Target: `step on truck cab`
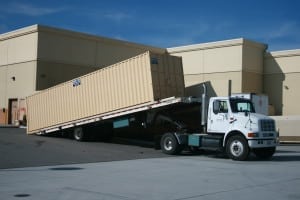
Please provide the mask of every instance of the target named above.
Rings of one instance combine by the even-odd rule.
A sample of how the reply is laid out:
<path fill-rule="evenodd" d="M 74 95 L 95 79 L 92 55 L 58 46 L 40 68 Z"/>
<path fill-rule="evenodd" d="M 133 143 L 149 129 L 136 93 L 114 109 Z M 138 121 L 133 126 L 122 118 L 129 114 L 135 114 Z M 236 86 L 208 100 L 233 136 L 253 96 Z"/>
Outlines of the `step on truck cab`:
<path fill-rule="evenodd" d="M 275 152 L 278 141 L 277 140 L 278 136 L 275 125 L 275 121 L 269 117 L 261 114 L 255 113 L 255 109 L 252 102 L 248 99 L 233 97 L 213 97 L 209 99 L 208 106 L 205 106 L 206 97 L 205 93 L 202 99 L 202 118 L 203 132 L 199 133 L 167 133 L 162 136 L 161 141 L 161 147 L 163 152 L 169 154 L 175 154 L 180 152 L 185 147 L 189 147 L 192 149 L 211 149 L 225 152 L 232 160 L 246 160 L 251 150 L 257 157 L 264 158 L 271 158 Z"/>

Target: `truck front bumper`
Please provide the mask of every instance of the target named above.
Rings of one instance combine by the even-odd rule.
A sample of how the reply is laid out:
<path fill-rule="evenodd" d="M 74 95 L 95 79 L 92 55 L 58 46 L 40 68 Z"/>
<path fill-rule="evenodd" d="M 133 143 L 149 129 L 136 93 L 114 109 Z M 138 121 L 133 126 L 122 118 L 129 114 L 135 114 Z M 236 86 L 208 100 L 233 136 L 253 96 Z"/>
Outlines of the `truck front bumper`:
<path fill-rule="evenodd" d="M 248 140 L 248 144 L 250 148 L 261 148 L 272 147 L 276 147 L 278 143 L 276 138 L 272 139 L 254 139 Z"/>

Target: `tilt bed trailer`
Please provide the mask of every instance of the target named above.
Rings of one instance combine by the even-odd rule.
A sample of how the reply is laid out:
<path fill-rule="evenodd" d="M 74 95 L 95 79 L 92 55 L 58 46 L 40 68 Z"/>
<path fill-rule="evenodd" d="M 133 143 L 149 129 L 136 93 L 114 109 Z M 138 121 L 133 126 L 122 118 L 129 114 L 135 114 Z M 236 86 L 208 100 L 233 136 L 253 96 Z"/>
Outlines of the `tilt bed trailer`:
<path fill-rule="evenodd" d="M 224 151 L 232 160 L 246 160 L 251 150 L 257 157 L 266 159 L 272 157 L 275 152 L 278 141 L 278 135 L 275 129 L 275 121 L 267 116 L 255 113 L 253 103 L 248 99 L 236 97 L 213 97 L 209 99 L 208 107 L 206 105 L 206 88 L 203 83 L 204 93 L 201 98 L 183 97 L 172 97 L 112 112 L 90 118 L 74 121 L 71 123 L 48 128 L 38 133 L 44 134 L 62 130 L 73 130 L 74 138 L 81 142 L 89 131 L 84 131 L 86 127 L 99 126 L 102 135 L 106 131 L 117 130 L 125 128 L 132 128 L 141 127 L 138 131 L 147 130 L 158 136 L 160 147 L 165 154 L 179 154 L 183 149 L 188 148 L 194 150 L 202 149 L 207 150 Z M 182 113 L 186 108 L 188 113 L 191 107 L 194 115 L 191 114 L 189 119 L 182 119 L 178 120 L 178 114 L 173 114 L 177 112 Z M 194 124 L 197 117 L 198 128 L 190 128 L 184 124 L 189 124 L 190 120 L 194 120 Z M 111 124 L 111 129 L 106 127 L 107 124 Z M 198 116 L 195 115 L 195 108 L 199 109 L 196 112 Z M 188 117 L 185 113 L 184 118 Z M 199 131 L 201 126 L 202 132 Z M 200 132 L 191 131 L 196 130 Z"/>

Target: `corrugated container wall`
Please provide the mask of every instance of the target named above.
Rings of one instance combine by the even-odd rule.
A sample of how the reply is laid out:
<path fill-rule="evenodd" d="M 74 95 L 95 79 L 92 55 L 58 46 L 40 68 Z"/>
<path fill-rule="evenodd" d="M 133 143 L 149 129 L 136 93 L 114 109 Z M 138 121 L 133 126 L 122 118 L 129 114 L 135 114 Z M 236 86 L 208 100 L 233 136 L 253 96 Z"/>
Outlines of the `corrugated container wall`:
<path fill-rule="evenodd" d="M 44 129 L 54 127 L 61 124 L 71 123 L 72 121 L 103 114 L 112 111 L 173 96 L 184 96 L 184 83 L 182 63 L 181 58 L 164 54 L 155 54 L 147 52 L 124 61 L 101 69 L 91 73 L 42 91 L 34 95 L 27 97 L 27 131 L 29 134 L 41 131 Z"/>

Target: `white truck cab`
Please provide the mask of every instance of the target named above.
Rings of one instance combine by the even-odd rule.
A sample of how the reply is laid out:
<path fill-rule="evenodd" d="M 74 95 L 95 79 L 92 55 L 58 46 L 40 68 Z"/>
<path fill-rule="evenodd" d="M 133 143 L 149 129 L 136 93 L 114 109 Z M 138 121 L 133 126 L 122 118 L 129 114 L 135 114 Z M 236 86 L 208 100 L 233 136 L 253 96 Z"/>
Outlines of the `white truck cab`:
<path fill-rule="evenodd" d="M 274 154 L 277 143 L 277 134 L 275 126 L 275 121 L 269 117 L 264 115 L 255 113 L 255 110 L 253 104 L 250 100 L 241 98 L 219 97 L 214 97 L 209 100 L 207 123 L 207 134 L 224 134 L 223 143 L 223 147 L 225 147 L 229 156 L 234 159 L 241 159 L 240 156 L 244 159 L 244 157 L 247 157 L 249 152 L 245 152 L 245 148 L 253 150 L 253 151 L 257 156 L 266 158 L 271 156 Z M 247 141 L 247 145 L 242 143 Z"/>
<path fill-rule="evenodd" d="M 177 141 L 179 145 L 175 144 L 175 147 L 183 145 L 201 149 L 210 149 L 214 148 L 217 150 L 222 150 L 226 152 L 228 156 L 234 160 L 246 160 L 251 150 L 257 157 L 264 158 L 271 158 L 275 152 L 277 144 L 277 139 L 278 135 L 275 126 L 275 121 L 268 116 L 256 113 L 253 104 L 249 99 L 234 97 L 212 97 L 209 100 L 207 111 L 205 108 L 205 104 L 204 102 L 201 108 L 206 110 L 207 116 L 203 116 L 202 118 L 206 118 L 206 132 L 202 133 L 196 133 L 188 134 L 184 138 L 185 134 L 175 133 L 176 140 L 172 141 L 167 136 L 171 137 L 171 134 L 162 137 L 162 141 L 161 145 L 164 152 L 169 154 L 168 150 L 176 150 L 176 148 L 170 148 Z M 163 145 L 170 147 L 166 150 Z M 171 151 L 172 154 L 177 151 Z"/>
<path fill-rule="evenodd" d="M 217 97 L 210 98 L 208 113 L 207 128 L 207 132 L 210 133 L 224 134 L 224 144 L 228 136 L 234 132 L 238 132 L 244 135 L 244 136 L 248 141 L 249 147 L 252 148 L 275 147 L 277 143 L 276 138 L 277 134 L 275 126 L 275 121 L 271 118 L 267 116 L 260 114 L 256 114 L 252 103 L 250 100 L 239 98 Z"/>

